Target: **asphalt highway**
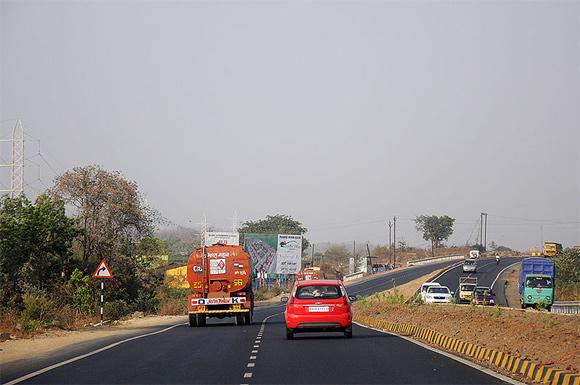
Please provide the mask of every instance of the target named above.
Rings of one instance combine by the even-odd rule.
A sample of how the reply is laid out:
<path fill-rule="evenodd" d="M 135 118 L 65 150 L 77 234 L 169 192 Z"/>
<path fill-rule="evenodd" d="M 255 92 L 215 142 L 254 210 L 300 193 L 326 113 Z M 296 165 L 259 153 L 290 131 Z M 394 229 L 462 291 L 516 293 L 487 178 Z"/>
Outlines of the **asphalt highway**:
<path fill-rule="evenodd" d="M 206 327 L 196 328 L 180 325 L 162 333 L 130 341 L 90 356 L 53 369 L 22 382 L 29 384 L 275 384 L 384 384 L 490 384 L 503 383 L 499 379 L 401 338 L 369 329 L 355 326 L 353 339 L 344 339 L 341 334 L 300 334 L 292 341 L 285 340 L 285 328 L 281 304 L 256 308 L 252 326 L 235 326 L 231 319 L 209 319 Z M 349 294 L 365 295 L 391 287 L 393 278 L 398 285 L 429 273 L 444 264 L 391 271 L 347 287 Z M 34 361 L 29 365 L 20 365 L 16 370 L 7 366 L 2 368 L 2 383 L 76 355 L 82 350 L 86 352 L 99 346 L 86 346 L 42 361 Z"/>
<path fill-rule="evenodd" d="M 478 281 L 477 285 L 482 286 L 491 287 L 499 273 L 504 269 L 514 263 L 521 261 L 522 257 L 504 257 L 500 259 L 500 263 L 497 265 L 495 258 L 489 258 L 479 259 L 476 273 L 463 273 L 462 264 L 448 271 L 435 281 L 439 282 L 442 285 L 449 287 L 451 291 L 455 291 L 455 298 L 459 300 L 458 294 L 459 278 L 462 277 L 477 277 Z M 493 289 L 496 294 L 495 299 L 497 304 L 501 306 L 507 306 L 503 289 L 504 288 L 497 285 Z"/>

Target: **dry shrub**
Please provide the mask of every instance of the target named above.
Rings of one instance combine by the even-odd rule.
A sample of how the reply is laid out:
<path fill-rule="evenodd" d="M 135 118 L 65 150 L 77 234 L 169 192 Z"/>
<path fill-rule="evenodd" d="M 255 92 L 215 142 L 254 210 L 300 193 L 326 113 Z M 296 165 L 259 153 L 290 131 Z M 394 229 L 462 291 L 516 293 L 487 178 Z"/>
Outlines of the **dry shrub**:
<path fill-rule="evenodd" d="M 14 309 L 9 309 L 5 308 L 0 310 L 0 333 L 7 333 L 14 334 L 18 331 L 17 328 L 19 321 L 20 315 L 18 311 Z"/>
<path fill-rule="evenodd" d="M 62 305 L 59 309 L 54 316 L 54 325 L 67 330 L 73 329 L 78 326 L 77 317 L 77 312 L 69 305 Z"/>
<path fill-rule="evenodd" d="M 159 303 L 158 310 L 158 315 L 183 315 L 187 314 L 187 304 L 186 302 L 174 299 L 168 299 Z"/>

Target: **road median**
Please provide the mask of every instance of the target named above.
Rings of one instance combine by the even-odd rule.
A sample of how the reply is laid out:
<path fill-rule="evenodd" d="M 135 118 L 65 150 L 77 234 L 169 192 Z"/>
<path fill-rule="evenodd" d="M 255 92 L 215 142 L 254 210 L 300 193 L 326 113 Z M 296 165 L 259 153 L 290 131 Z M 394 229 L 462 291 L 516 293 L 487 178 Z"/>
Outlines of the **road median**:
<path fill-rule="evenodd" d="M 448 305 L 426 305 L 395 303 L 396 296 L 378 296 L 358 302 L 355 307 L 355 321 L 360 324 L 409 337 L 432 346 L 437 349 L 450 352 L 520 381 L 550 384 L 580 384 L 579 367 L 580 317 L 568 317 L 542 312 L 529 312 L 491 307 Z"/>

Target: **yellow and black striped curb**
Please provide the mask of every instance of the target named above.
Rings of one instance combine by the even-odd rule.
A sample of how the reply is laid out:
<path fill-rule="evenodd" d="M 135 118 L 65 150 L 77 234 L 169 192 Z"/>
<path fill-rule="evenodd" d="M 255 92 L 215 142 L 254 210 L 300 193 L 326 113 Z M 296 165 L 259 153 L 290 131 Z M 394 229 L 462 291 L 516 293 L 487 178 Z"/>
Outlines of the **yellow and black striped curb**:
<path fill-rule="evenodd" d="M 497 350 L 485 348 L 479 345 L 446 336 L 430 329 L 408 324 L 398 323 L 392 323 L 372 317 L 355 315 L 354 321 L 376 328 L 407 336 L 433 344 L 484 363 L 491 367 L 501 368 L 509 372 L 523 376 L 529 380 L 538 383 L 554 385 L 580 385 L 580 375 L 572 372 L 558 369 L 551 366 L 538 364 Z"/>

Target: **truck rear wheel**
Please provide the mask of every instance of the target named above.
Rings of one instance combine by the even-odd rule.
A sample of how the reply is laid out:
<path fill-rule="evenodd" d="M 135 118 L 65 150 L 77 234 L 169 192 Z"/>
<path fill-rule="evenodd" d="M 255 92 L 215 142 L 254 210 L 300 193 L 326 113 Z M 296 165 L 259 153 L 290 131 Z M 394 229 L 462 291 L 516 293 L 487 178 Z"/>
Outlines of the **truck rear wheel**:
<path fill-rule="evenodd" d="M 252 321 L 252 312 L 248 312 L 243 314 L 244 322 L 245 325 L 250 325 Z"/>
<path fill-rule="evenodd" d="M 206 314 L 197 314 L 197 325 L 201 327 L 206 326 L 206 318 L 207 320 Z"/>
<path fill-rule="evenodd" d="M 197 321 L 196 315 L 194 314 L 189 314 L 189 325 L 190 327 L 194 327 L 198 326 Z"/>
<path fill-rule="evenodd" d="M 235 316 L 235 324 L 239 326 L 245 324 L 245 321 L 244 314 L 238 313 Z"/>

